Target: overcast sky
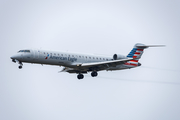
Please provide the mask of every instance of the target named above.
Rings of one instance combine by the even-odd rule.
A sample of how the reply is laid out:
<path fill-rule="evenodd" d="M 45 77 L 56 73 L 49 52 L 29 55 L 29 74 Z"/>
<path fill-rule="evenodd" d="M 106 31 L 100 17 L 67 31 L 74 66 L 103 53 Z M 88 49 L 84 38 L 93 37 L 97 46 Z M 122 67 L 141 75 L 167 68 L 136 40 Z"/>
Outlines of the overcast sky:
<path fill-rule="evenodd" d="M 124 1 L 118 0 L 92 0 L 88 1 L 74 0 L 31 0 L 27 1 L 13 0 L 0 0 L 0 37 L 1 45 L 0 50 L 2 53 L 0 61 L 0 119 L 3 120 L 121 120 L 180 120 L 180 70 L 179 66 L 180 36 L 180 0 L 128 0 Z M 101 54 L 111 56 L 116 53 L 127 55 L 136 43 L 143 43 L 148 45 L 159 44 L 166 45 L 166 47 L 146 49 L 140 61 L 142 66 L 134 69 L 109 72 L 104 71 L 100 72 L 98 77 L 92 78 L 88 73 L 83 80 L 77 80 L 77 74 L 61 73 L 57 73 L 63 68 L 56 66 L 43 66 L 35 64 L 24 64 L 23 69 L 19 71 L 18 65 L 11 61 L 10 56 L 16 54 L 18 50 L 28 48 L 85 53 Z"/>

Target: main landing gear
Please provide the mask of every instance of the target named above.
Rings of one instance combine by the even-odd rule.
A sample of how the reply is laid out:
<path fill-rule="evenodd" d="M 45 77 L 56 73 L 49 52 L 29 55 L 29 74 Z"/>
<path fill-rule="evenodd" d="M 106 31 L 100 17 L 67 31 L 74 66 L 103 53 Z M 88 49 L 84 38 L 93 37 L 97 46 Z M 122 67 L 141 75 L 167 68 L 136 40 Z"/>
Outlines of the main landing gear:
<path fill-rule="evenodd" d="M 84 75 L 80 73 L 77 75 L 77 77 L 79 80 L 84 78 Z"/>
<path fill-rule="evenodd" d="M 81 73 L 80 72 L 77 76 L 77 77 L 79 80 L 84 78 L 84 75 Z M 99 74 L 95 71 L 93 71 L 91 74 L 92 77 L 95 77 Z"/>
<path fill-rule="evenodd" d="M 99 74 L 95 71 L 93 71 L 91 74 L 92 77 L 95 77 Z"/>

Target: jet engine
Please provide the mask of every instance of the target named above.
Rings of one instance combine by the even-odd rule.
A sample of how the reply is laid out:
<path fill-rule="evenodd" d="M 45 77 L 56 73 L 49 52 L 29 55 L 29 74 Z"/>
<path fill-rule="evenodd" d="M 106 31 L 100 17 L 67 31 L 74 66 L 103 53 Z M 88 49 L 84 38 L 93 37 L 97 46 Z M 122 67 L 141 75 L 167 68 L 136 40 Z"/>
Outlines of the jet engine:
<path fill-rule="evenodd" d="M 127 56 L 116 54 L 113 55 L 113 60 L 125 59 L 126 57 Z"/>

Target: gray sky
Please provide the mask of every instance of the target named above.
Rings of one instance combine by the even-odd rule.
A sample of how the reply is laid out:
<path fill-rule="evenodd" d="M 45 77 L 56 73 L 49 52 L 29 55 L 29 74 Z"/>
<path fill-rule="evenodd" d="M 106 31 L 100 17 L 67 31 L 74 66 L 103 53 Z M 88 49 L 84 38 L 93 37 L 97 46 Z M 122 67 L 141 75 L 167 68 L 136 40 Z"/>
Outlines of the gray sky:
<path fill-rule="evenodd" d="M 109 1 L 105 0 L 76 1 L 68 0 L 53 0 L 49 1 L 41 0 L 22 1 L 18 0 L 0 0 L 0 35 L 1 45 L 0 49 L 2 53 L 0 61 L 0 77 L 0 119 L 3 120 L 60 120 L 77 120 L 97 120 L 101 119 L 106 120 L 161 120 L 179 120 L 180 102 L 180 70 L 179 66 L 180 36 L 180 0 L 151 0 L 147 1 L 139 0 L 136 1 L 132 0 L 125 1 L 113 0 Z M 19 71 L 18 65 L 11 62 L 10 57 L 20 49 L 28 48 L 32 48 L 63 51 L 83 53 L 91 53 L 111 55 L 117 53 L 127 55 L 133 47 L 135 43 L 154 44 L 163 44 L 167 46 L 163 48 L 150 48 L 146 50 L 140 60 L 142 66 L 134 69 L 111 72 L 99 72 L 98 78 L 92 78 L 88 73 L 82 81 L 76 79 L 76 74 L 58 73 L 62 68 L 55 66 L 44 66 L 33 64 L 24 64 L 23 69 Z"/>

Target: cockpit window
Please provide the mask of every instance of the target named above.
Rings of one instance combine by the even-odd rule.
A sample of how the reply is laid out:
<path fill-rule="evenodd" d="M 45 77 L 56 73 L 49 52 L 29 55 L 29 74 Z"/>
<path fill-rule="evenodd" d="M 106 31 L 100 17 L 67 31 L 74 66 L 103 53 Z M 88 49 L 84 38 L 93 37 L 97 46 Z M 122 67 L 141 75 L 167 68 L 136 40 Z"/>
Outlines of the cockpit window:
<path fill-rule="evenodd" d="M 30 50 L 21 50 L 19 51 L 17 52 L 25 52 L 30 53 Z"/>

